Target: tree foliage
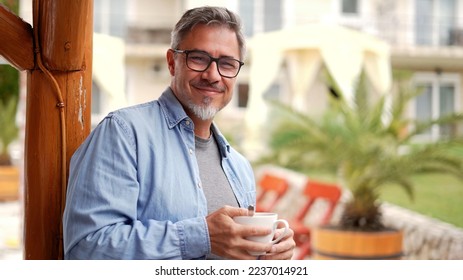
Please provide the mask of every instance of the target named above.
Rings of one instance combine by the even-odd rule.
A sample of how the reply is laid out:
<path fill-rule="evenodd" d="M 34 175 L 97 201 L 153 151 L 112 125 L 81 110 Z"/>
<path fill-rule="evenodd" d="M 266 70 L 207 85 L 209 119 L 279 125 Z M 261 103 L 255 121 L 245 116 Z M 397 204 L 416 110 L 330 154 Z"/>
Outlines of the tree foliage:
<path fill-rule="evenodd" d="M 19 71 L 8 65 L 0 65 L 0 165 L 10 165 L 10 157 L 8 153 L 8 148 L 12 141 L 16 139 L 18 135 L 18 128 L 16 125 L 16 113 L 18 105 L 19 95 Z M 8 9 L 13 13 L 18 14 L 19 12 L 19 0 L 0 0 L 0 4 Z"/>

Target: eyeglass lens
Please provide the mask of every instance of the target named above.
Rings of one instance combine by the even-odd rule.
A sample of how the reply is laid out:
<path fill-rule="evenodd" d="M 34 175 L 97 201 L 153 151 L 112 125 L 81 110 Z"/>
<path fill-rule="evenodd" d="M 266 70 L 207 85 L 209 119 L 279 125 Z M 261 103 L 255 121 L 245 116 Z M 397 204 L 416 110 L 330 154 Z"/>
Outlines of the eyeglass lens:
<path fill-rule="evenodd" d="M 238 73 L 240 69 L 241 65 L 240 61 L 232 58 L 222 57 L 217 59 L 212 57 L 205 52 L 197 51 L 188 51 L 190 52 L 185 52 L 186 54 L 187 65 L 190 69 L 201 72 L 206 70 L 214 60 L 217 64 L 217 67 L 220 75 L 227 77 L 235 77 Z"/>

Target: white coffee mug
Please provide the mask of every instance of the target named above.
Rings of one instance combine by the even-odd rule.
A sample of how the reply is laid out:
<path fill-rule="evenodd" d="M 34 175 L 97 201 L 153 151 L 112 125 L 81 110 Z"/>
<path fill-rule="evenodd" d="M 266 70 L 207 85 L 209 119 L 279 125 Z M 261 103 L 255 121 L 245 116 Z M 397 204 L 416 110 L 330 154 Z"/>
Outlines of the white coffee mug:
<path fill-rule="evenodd" d="M 254 236 L 246 237 L 247 241 L 248 240 L 264 243 L 270 243 L 274 244 L 278 242 L 286 235 L 289 228 L 289 225 L 287 221 L 283 219 L 278 219 L 278 215 L 275 213 L 260 212 L 256 212 L 253 216 L 237 216 L 233 218 L 235 222 L 244 225 L 260 226 L 265 227 L 272 228 L 272 232 L 270 234 L 263 236 Z M 275 231 L 280 223 L 284 224 L 284 231 L 276 240 L 272 240 L 275 234 Z M 249 252 L 250 254 L 256 256 L 263 255 L 267 252 Z"/>

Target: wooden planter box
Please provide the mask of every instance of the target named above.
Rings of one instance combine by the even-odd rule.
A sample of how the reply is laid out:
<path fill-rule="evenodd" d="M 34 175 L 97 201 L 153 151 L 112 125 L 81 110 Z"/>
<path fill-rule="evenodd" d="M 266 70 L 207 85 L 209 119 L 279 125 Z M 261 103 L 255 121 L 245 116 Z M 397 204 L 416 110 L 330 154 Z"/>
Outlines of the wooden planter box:
<path fill-rule="evenodd" d="M 11 201 L 19 199 L 19 187 L 20 183 L 19 178 L 20 180 L 19 172 L 18 168 L 13 166 L 0 166 L 0 201 Z"/>
<path fill-rule="evenodd" d="M 313 244 L 314 259 L 337 259 L 366 260 L 373 259 L 377 260 L 394 259 L 401 259 L 403 252 L 403 231 L 392 230 L 377 232 L 369 232 L 349 231 L 325 227 L 314 229 Z"/>

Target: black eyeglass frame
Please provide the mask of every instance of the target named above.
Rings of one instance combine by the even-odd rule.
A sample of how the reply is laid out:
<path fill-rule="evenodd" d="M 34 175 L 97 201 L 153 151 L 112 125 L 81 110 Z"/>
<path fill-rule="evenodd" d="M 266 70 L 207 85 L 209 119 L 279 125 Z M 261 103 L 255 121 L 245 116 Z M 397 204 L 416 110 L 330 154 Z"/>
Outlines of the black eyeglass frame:
<path fill-rule="evenodd" d="M 244 64 L 245 63 L 241 61 L 230 57 L 221 57 L 217 58 L 213 57 L 208 53 L 204 51 L 198 50 L 187 50 L 173 49 L 171 50 L 175 53 L 181 53 L 186 55 L 185 59 L 187 67 L 191 70 L 197 72 L 203 72 L 207 70 L 213 62 L 216 62 L 216 65 L 218 73 L 223 77 L 228 78 L 235 78 L 239 73 L 241 68 Z M 190 53 L 201 53 L 209 57 L 210 59 L 209 63 L 207 65 L 204 70 L 199 70 L 191 68 L 189 64 L 188 63 L 188 57 Z M 219 61 L 223 59 L 232 60 L 237 62 L 239 63 L 239 67 L 237 69 L 236 74 L 232 76 L 224 75 L 221 72 L 219 66 Z"/>

